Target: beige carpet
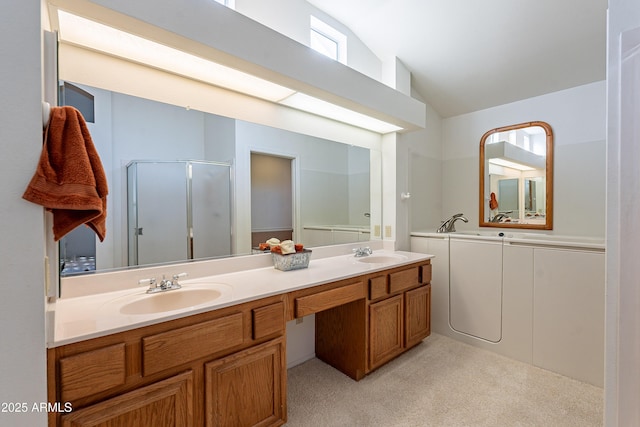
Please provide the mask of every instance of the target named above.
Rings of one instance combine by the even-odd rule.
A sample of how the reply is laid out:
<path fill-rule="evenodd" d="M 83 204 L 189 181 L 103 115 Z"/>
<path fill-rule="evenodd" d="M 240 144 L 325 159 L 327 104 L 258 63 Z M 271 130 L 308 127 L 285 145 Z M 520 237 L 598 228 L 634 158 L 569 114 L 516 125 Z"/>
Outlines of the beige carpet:
<path fill-rule="evenodd" d="M 357 382 L 317 359 L 311 360 L 288 370 L 288 426 L 455 426 L 532 426 L 585 427 L 602 425 L 603 411 L 603 390 L 599 388 L 474 347 L 437 334 L 433 334 L 420 345 Z"/>

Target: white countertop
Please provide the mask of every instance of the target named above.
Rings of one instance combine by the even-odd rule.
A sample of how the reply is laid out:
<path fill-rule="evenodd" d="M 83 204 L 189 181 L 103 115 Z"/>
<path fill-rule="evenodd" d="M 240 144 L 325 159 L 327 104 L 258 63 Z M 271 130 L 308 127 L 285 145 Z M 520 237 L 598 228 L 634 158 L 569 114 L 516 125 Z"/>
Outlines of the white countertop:
<path fill-rule="evenodd" d="M 433 231 L 415 231 L 409 234 L 413 237 L 422 237 L 444 239 L 487 240 L 503 241 L 504 244 L 511 245 L 523 245 L 541 247 L 552 247 L 577 250 L 582 249 L 604 251 L 606 246 L 604 238 L 599 237 L 559 235 L 551 234 L 527 232 L 519 232 L 499 230 L 471 230 L 467 231 L 460 231 L 448 233 L 437 233 Z"/>
<path fill-rule="evenodd" d="M 195 279 L 179 281 L 184 289 L 209 287 L 221 290 L 222 294 L 219 298 L 203 304 L 176 310 L 150 314 L 134 315 L 121 314 L 120 309 L 123 304 L 145 296 L 146 287 L 140 287 L 68 298 L 61 298 L 51 305 L 49 312 L 53 325 L 53 337 L 48 344 L 50 348 L 111 334 L 226 307 L 270 296 L 319 285 L 433 258 L 433 255 L 399 251 L 376 250 L 371 257 L 388 255 L 396 256 L 395 260 L 384 263 L 371 263 L 361 262 L 352 255 L 343 255 L 318 259 L 312 257 L 308 268 L 286 272 L 267 267 L 216 275 L 199 277 Z"/>

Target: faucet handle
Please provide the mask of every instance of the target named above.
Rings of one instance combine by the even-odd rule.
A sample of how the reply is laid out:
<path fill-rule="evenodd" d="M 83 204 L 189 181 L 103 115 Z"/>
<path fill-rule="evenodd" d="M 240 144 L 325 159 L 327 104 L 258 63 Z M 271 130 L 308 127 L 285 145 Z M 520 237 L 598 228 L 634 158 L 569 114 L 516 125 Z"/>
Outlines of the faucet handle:
<path fill-rule="evenodd" d="M 138 285 L 149 285 L 149 290 L 152 290 L 156 288 L 157 286 L 157 282 L 155 277 L 147 279 L 142 279 L 138 281 Z"/>
<path fill-rule="evenodd" d="M 178 285 L 178 279 L 189 276 L 188 275 L 188 273 L 184 272 L 181 273 L 172 275 L 172 281 L 174 285 Z"/>

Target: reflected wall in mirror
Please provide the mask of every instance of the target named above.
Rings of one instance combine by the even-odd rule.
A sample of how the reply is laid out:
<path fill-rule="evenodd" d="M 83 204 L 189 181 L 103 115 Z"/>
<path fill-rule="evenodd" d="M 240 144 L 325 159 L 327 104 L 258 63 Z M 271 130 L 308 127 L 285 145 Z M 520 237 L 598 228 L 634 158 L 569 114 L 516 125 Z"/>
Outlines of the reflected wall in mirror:
<path fill-rule="evenodd" d="M 553 230 L 553 133 L 550 125 L 544 122 L 536 121 L 493 129 L 483 135 L 480 142 L 479 189 L 479 226 L 484 227 L 497 227 Z"/>
<path fill-rule="evenodd" d="M 251 201 L 246 202 L 245 185 L 239 188 L 239 181 L 246 181 L 252 172 L 243 170 L 253 152 L 292 158 L 293 239 L 309 246 L 369 240 L 369 212 L 381 209 L 371 206 L 371 195 L 380 191 L 380 183 L 371 183 L 371 162 L 381 161 L 378 153 L 369 149 L 177 106 L 74 83 L 94 97 L 95 123 L 87 123 L 103 163 L 109 183 L 107 236 L 104 242 L 96 242 L 92 232 L 81 226 L 60 241 L 60 260 L 62 276 L 149 264 L 172 262 L 212 257 L 251 253 L 252 242 L 237 235 L 251 236 L 251 232 L 269 232 L 272 225 L 264 221 L 251 221 Z M 218 231 L 217 225 L 206 225 L 205 239 L 195 242 L 196 223 L 205 221 L 209 224 L 223 224 Z M 156 177 L 142 186 L 140 171 L 152 167 Z M 154 223 L 164 214 L 173 228 L 160 225 L 160 231 L 153 231 Z M 212 208 L 201 210 L 197 202 L 205 202 Z M 152 248 L 155 253 L 141 253 L 144 247 Z M 238 233 L 239 227 L 247 228 L 247 233 Z M 164 247 L 170 249 L 166 254 L 160 253 Z M 220 169 L 213 177 L 211 169 Z"/>

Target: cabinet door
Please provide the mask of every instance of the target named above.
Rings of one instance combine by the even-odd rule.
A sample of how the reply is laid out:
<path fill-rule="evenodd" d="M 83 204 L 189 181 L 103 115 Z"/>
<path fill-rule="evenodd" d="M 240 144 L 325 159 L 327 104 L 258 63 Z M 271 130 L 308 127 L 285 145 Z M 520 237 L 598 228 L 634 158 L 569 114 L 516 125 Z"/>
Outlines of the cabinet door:
<path fill-rule="evenodd" d="M 405 294 L 405 319 L 406 327 L 405 347 L 408 348 L 420 342 L 430 334 L 430 284 L 407 292 Z"/>
<path fill-rule="evenodd" d="M 604 386 L 605 314 L 605 254 L 592 252 L 535 248 L 534 253 L 533 331 L 533 365 L 541 367 L 600 387 Z"/>
<path fill-rule="evenodd" d="M 369 360 L 369 366 L 370 370 L 374 369 L 397 355 L 403 351 L 403 330 L 404 326 L 403 305 L 403 294 L 387 299 L 369 306 L 369 335 L 370 339 Z"/>
<path fill-rule="evenodd" d="M 205 378 L 206 394 L 205 409 L 206 423 L 207 427 L 230 426 L 244 427 L 249 426 L 274 426 L 284 424 L 286 416 L 286 369 L 284 339 L 279 338 L 209 363 L 205 365 Z"/>
<path fill-rule="evenodd" d="M 99 403 L 77 410 L 61 417 L 61 423 L 63 427 L 98 427 L 125 426 L 148 427 L 189 427 L 194 425 L 193 414 L 193 375 L 191 370 L 181 374 L 138 389 Z"/>
<path fill-rule="evenodd" d="M 502 338 L 503 302 L 503 243 L 499 240 L 472 240 L 450 237 L 449 246 L 449 267 L 450 271 L 449 286 L 449 292 L 450 324 L 452 329 L 458 332 L 495 343 L 500 342 Z"/>

